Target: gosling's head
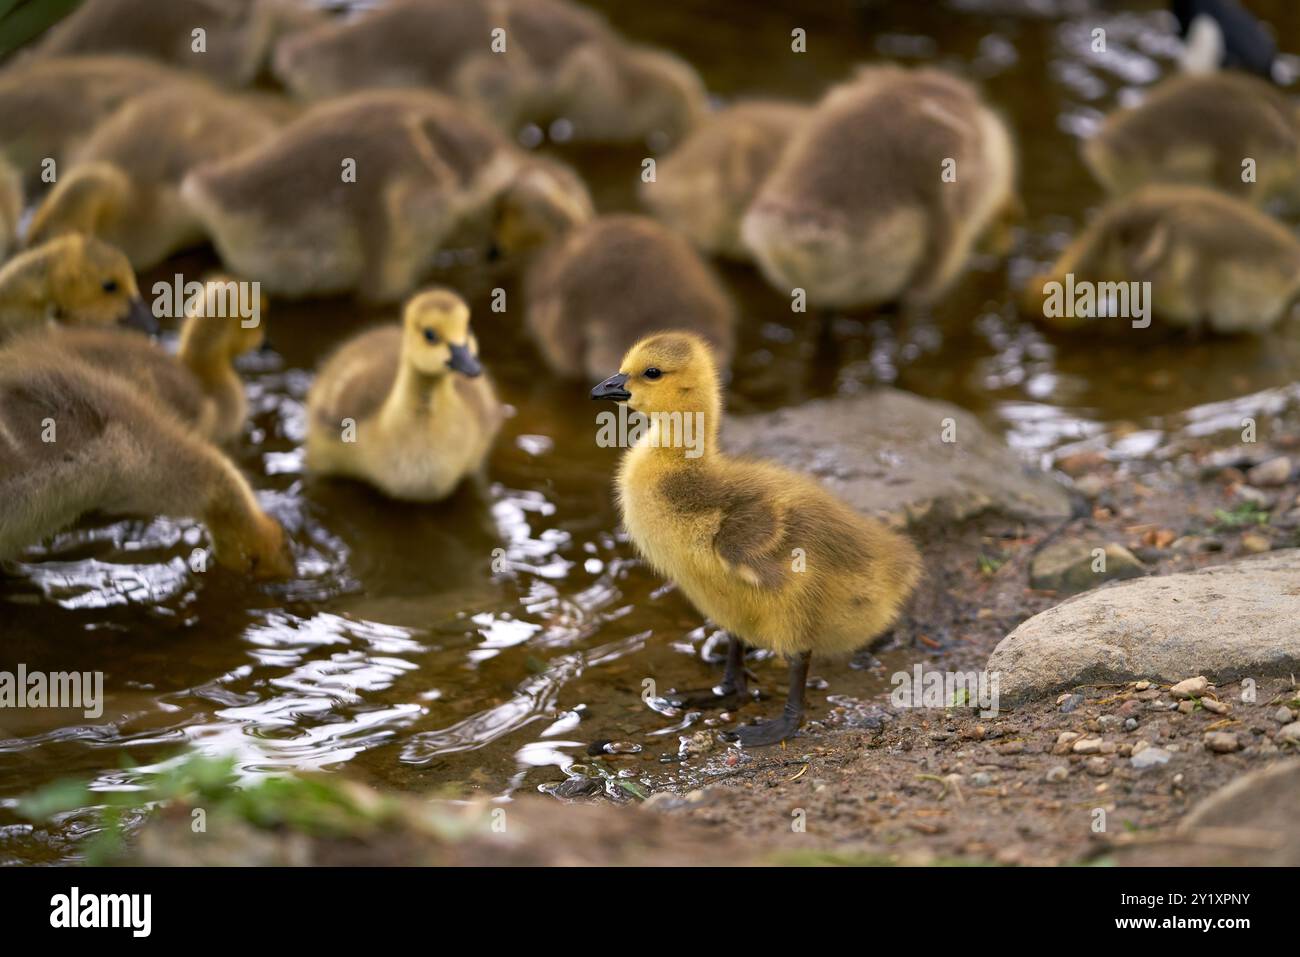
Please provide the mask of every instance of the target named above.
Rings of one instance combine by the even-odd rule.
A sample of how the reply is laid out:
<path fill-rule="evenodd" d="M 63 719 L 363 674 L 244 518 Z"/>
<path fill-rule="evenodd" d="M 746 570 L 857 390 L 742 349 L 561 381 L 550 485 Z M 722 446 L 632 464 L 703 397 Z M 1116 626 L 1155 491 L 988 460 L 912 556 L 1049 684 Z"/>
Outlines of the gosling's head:
<path fill-rule="evenodd" d="M 482 369 L 477 357 L 478 346 L 469 328 L 470 314 L 468 306 L 458 295 L 446 289 L 435 289 L 418 294 L 407 303 L 404 312 L 404 334 L 403 353 L 409 363 L 420 373 L 429 376 L 439 376 L 451 371 L 471 377 L 481 375 Z"/>
<path fill-rule="evenodd" d="M 16 256 L 0 270 L 0 300 L 38 302 L 47 319 L 65 324 L 106 326 L 124 324 L 152 334 L 158 330 L 157 320 L 141 298 L 134 273 L 125 255 L 115 247 L 95 238 L 79 234 L 70 234 L 56 238 Z"/>
<path fill-rule="evenodd" d="M 223 363 L 264 346 L 267 300 L 258 287 L 255 302 L 247 302 L 252 284 L 242 284 L 223 273 L 206 278 L 202 295 L 194 297 L 185 303 L 186 319 L 181 331 L 180 352 L 182 356 L 210 358 Z"/>
<path fill-rule="evenodd" d="M 591 389 L 591 398 L 626 402 L 629 409 L 648 415 L 677 412 L 716 412 L 720 401 L 717 367 L 709 342 L 694 333 L 671 331 L 652 335 L 637 342 L 624 356 L 618 372 Z"/>
<path fill-rule="evenodd" d="M 123 218 L 131 189 L 129 180 L 119 167 L 106 163 L 89 163 L 77 167 L 63 177 L 38 206 L 29 225 L 26 237 L 27 246 L 36 245 L 68 233 L 83 233 L 94 236 L 109 235 L 109 230 Z"/>
<path fill-rule="evenodd" d="M 258 509 L 247 522 L 223 522 L 220 516 L 208 518 L 209 532 L 213 541 L 214 557 L 220 566 L 238 575 L 258 580 L 283 579 L 293 577 L 295 565 L 288 537 L 278 521 Z"/>
<path fill-rule="evenodd" d="M 587 188 L 579 176 L 564 164 L 538 157 L 530 157 L 519 170 L 511 184 L 503 194 L 497 208 L 493 232 L 494 253 L 509 255 L 518 254 L 544 246 L 594 217 L 594 206 Z"/>

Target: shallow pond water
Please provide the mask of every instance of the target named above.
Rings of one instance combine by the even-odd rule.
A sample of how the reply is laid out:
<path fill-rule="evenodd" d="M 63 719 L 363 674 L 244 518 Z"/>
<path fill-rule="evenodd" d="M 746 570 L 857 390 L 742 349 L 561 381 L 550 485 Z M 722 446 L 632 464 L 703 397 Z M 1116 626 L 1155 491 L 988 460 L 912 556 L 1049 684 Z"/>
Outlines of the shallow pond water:
<path fill-rule="evenodd" d="M 715 673 L 700 658 L 708 636 L 689 604 L 638 563 L 619 534 L 609 486 L 618 451 L 597 448 L 589 383 L 560 383 L 550 377 L 519 328 L 517 309 L 494 315 L 487 300 L 497 284 L 517 303 L 517 287 L 505 270 L 470 264 L 442 275 L 470 298 L 486 364 L 513 411 L 484 480 L 436 508 L 395 505 L 359 486 L 313 480 L 302 472 L 303 400 L 317 361 L 359 326 L 394 315 L 345 302 L 273 303 L 267 319 L 276 352 L 246 365 L 255 415 L 236 452 L 269 507 L 293 533 L 299 573 L 293 582 L 256 590 L 187 565 L 203 536 L 192 523 L 157 520 L 88 525 L 65 533 L 10 568 L 0 587 L 3 669 L 103 671 L 107 703 L 98 720 L 59 710 L 0 712 L 0 863 L 75 860 L 93 817 L 83 809 L 49 829 L 24 823 L 13 811 L 14 796 L 64 777 L 91 779 L 100 790 L 124 788 L 186 746 L 236 756 L 243 770 L 344 769 L 383 786 L 425 793 L 507 795 L 558 781 L 595 739 L 641 744 L 641 753 L 609 762 L 631 781 L 668 782 L 684 771 L 660 757 L 677 753 L 678 733 L 712 717 L 659 714 L 641 701 L 647 678 L 660 690 L 712 683 Z M 745 324 L 731 391 L 732 411 L 753 411 L 885 383 L 969 407 L 1031 458 L 1127 422 L 1151 430 L 1212 422 L 1215 409 L 1251 409 L 1295 382 L 1300 358 L 1295 322 L 1260 340 L 1164 339 L 1157 332 L 1105 341 L 1054 336 L 1019 317 L 1013 305 L 1016 286 L 1059 249 L 1101 197 L 1077 159 L 1077 139 L 1105 112 L 1169 70 L 1172 45 L 1160 4 L 994 0 L 801 4 L 720 0 L 654 4 L 596 3 L 631 37 L 672 48 L 696 63 L 718 99 L 771 94 L 811 100 L 860 61 L 881 57 L 946 64 L 976 77 L 1019 134 L 1026 218 L 1010 259 L 981 259 L 940 307 L 907 321 L 892 313 L 838 317 L 827 343 L 812 315 L 796 315 L 748 269 L 721 268 L 741 306 Z M 633 208 L 642 149 L 564 149 L 586 175 L 602 209 Z M 887 688 L 883 674 L 844 663 L 813 668 L 827 686 L 812 696 L 812 717 Z M 1250 4 L 1286 37 L 1298 35 L 1300 7 L 1277 0 Z M 142 286 L 178 271 L 191 278 L 213 261 L 201 253 L 155 271 Z M 765 690 L 780 694 L 784 671 L 774 661 L 754 665 Z M 1101 61 L 1088 52 L 1088 37 L 1100 24 L 1116 54 Z M 808 30 L 809 53 L 789 52 L 792 28 Z"/>

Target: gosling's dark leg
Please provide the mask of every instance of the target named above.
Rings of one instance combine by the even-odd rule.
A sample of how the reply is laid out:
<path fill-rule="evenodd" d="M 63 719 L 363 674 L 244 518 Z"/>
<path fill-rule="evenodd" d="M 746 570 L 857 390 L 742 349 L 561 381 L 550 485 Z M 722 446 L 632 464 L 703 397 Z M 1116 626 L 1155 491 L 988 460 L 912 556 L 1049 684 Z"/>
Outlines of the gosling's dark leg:
<path fill-rule="evenodd" d="M 745 644 L 741 638 L 728 633 L 728 652 L 722 682 L 713 688 L 671 693 L 664 698 L 674 707 L 724 707 L 737 704 L 747 696 L 747 677 L 744 665 Z"/>
<path fill-rule="evenodd" d="M 790 687 L 781 718 L 738 727 L 724 735 L 729 740 L 738 741 L 743 747 L 755 747 L 776 744 L 795 735 L 801 725 L 804 711 L 806 684 L 812 652 L 805 652 L 790 661 Z"/>

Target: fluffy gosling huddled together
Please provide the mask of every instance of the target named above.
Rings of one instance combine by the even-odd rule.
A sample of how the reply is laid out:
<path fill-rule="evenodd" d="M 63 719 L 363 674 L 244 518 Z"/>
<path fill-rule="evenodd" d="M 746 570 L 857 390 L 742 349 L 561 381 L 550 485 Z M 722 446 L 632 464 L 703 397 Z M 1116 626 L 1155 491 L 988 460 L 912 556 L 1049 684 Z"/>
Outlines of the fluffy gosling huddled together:
<path fill-rule="evenodd" d="M 790 687 L 781 717 L 736 729 L 736 738 L 745 746 L 771 745 L 794 735 L 802 720 L 809 663 L 813 654 L 845 655 L 884 633 L 896 619 L 921 577 L 921 559 L 908 539 L 854 510 L 812 479 L 773 464 L 728 456 L 717 446 L 723 399 L 717 363 L 709 343 L 693 333 L 661 332 L 633 345 L 615 373 L 592 389 L 592 398 L 617 401 L 648 417 L 651 424 L 636 445 L 624 454 L 615 482 L 623 523 L 636 549 L 654 569 L 674 581 L 693 605 L 730 636 L 727 670 L 715 697 L 732 700 L 745 693 L 744 645 L 769 649 L 790 658 Z M 691 456 L 663 438 L 661 415 L 697 416 L 703 422 L 703 454 Z"/>
<path fill-rule="evenodd" d="M 629 141 L 657 136 L 672 142 L 686 133 L 704 111 L 706 97 L 703 85 L 691 66 L 668 53 L 627 44 L 598 14 L 564 0 L 503 0 L 489 5 L 478 0 L 393 0 L 351 20 L 327 23 L 287 39 L 276 50 L 274 69 L 279 79 L 298 95 L 311 98 L 334 96 L 369 87 L 424 86 L 457 96 L 482 116 L 512 133 L 523 124 L 567 120 L 572 139 L 593 141 Z"/>
<path fill-rule="evenodd" d="M 209 162 L 186 177 L 180 192 L 205 226 L 227 267 L 239 274 L 258 277 L 269 294 L 290 297 L 322 296 L 354 292 L 381 302 L 398 299 L 413 291 L 458 227 L 514 218 L 517 232 L 549 236 L 553 230 L 590 217 L 592 208 L 584 183 L 561 163 L 525 154 L 449 98 L 428 91 L 379 89 L 329 101 L 312 109 L 268 141 L 228 158 Z"/>
<path fill-rule="evenodd" d="M 201 164 L 239 153 L 270 137 L 277 125 L 245 100 L 213 91 L 197 89 L 165 90 L 134 97 L 97 125 L 87 139 L 72 150 L 61 175 L 37 208 L 27 230 L 27 243 L 37 243 L 71 231 L 97 236 L 124 250 L 136 270 L 148 269 L 178 251 L 202 243 L 207 237 L 200 220 L 180 196 L 180 183 L 190 170 Z"/>
<path fill-rule="evenodd" d="M 1266 31 L 1244 8 L 1231 4 L 1176 0 L 1173 7 L 1184 43 L 1183 72 L 1159 82 L 1137 105 L 1114 111 L 1080 147 L 1085 164 L 1110 197 L 1046 273 L 1031 280 L 1021 298 L 1024 310 L 1055 325 L 1079 326 L 1082 322 L 1062 320 L 1044 307 L 1051 283 L 1150 283 L 1150 312 L 1168 328 L 1230 333 L 1262 333 L 1280 322 L 1300 290 L 1300 246 L 1291 230 L 1261 211 L 1274 207 L 1300 208 L 1300 112 L 1288 96 L 1269 82 L 1276 50 Z"/>

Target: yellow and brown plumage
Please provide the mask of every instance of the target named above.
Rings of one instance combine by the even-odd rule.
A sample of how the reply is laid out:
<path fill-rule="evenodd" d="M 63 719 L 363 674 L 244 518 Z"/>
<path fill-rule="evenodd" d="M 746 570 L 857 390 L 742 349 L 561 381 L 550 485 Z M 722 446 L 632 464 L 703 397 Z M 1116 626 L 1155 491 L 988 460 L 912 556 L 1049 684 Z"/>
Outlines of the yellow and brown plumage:
<path fill-rule="evenodd" d="M 876 638 L 892 625 L 922 575 L 920 557 L 908 539 L 849 507 L 812 479 L 771 464 L 724 455 L 717 443 L 722 398 L 716 365 L 707 342 L 691 333 L 669 332 L 654 334 L 631 347 L 616 374 L 592 391 L 593 398 L 610 398 L 650 417 L 651 429 L 624 455 L 616 483 L 624 525 L 634 545 L 654 569 L 673 580 L 699 611 L 732 635 L 733 651 L 728 680 L 744 682 L 735 651 L 743 641 L 792 658 L 791 698 L 781 720 L 737 730 L 743 744 L 768 744 L 793 735 L 801 719 L 803 686 L 810 654 L 844 655 Z M 694 417 L 703 424 L 701 455 L 664 441 L 671 414 Z"/>

